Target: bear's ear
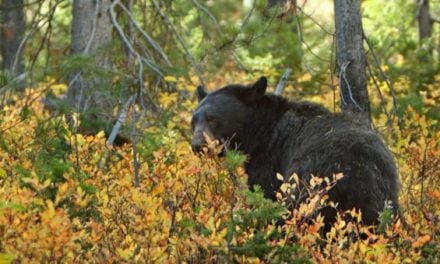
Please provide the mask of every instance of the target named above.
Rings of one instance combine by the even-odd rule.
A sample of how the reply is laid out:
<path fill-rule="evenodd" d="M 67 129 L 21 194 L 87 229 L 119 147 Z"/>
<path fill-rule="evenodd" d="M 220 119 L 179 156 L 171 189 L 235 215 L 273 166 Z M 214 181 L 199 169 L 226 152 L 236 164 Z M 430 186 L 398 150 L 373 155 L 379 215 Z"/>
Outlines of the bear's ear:
<path fill-rule="evenodd" d="M 200 85 L 197 88 L 197 96 L 199 100 L 200 101 L 204 99 L 206 97 L 207 93 L 204 89 L 204 87 Z"/>
<path fill-rule="evenodd" d="M 258 81 L 249 88 L 247 89 L 246 96 L 246 100 L 251 101 L 257 100 L 264 96 L 267 86 L 267 81 L 266 77 L 263 76 L 259 78 Z"/>

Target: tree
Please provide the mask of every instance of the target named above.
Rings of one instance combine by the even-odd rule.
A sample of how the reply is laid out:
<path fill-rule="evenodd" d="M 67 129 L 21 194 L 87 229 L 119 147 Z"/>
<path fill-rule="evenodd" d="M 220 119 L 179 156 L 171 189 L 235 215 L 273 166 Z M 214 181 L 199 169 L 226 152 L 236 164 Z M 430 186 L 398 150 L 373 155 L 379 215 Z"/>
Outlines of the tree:
<path fill-rule="evenodd" d="M 22 49 L 21 45 L 24 33 L 25 23 L 23 8 L 23 0 L 3 0 L 1 6 L 2 26 L 1 35 L 2 57 L 3 59 L 2 68 L 7 75 L 11 78 L 19 77 L 24 71 L 24 67 L 22 59 Z M 24 82 L 19 79 L 15 86 L 20 89 L 24 88 Z"/>
<path fill-rule="evenodd" d="M 370 121 L 370 109 L 367 86 L 366 75 L 366 59 L 363 44 L 363 32 L 360 9 L 360 0 L 334 0 L 336 38 L 336 51 L 337 63 L 339 70 L 339 82 L 341 102 L 341 107 L 344 112 L 349 112 L 360 113 L 366 120 Z"/>
<path fill-rule="evenodd" d="M 432 33 L 432 26 L 433 22 L 431 17 L 430 15 L 429 0 L 417 0 L 416 2 L 418 6 L 417 11 L 418 28 L 419 36 L 419 41 L 422 41 L 423 39 L 431 37 Z"/>
<path fill-rule="evenodd" d="M 112 0 L 91 1 L 89 0 L 75 0 L 73 3 L 73 16 L 71 36 L 71 54 L 75 57 L 81 57 L 83 62 L 78 64 L 85 69 L 92 67 L 96 71 L 92 74 L 84 70 L 78 69 L 70 75 L 69 85 L 67 95 L 67 100 L 72 109 L 79 113 L 84 121 L 82 129 L 91 132 L 95 132 L 112 119 L 112 105 L 108 90 L 105 89 L 105 80 L 95 72 L 102 71 L 107 71 L 111 69 L 111 62 L 109 57 L 103 51 L 111 44 L 112 38 L 112 25 L 108 11 Z"/>

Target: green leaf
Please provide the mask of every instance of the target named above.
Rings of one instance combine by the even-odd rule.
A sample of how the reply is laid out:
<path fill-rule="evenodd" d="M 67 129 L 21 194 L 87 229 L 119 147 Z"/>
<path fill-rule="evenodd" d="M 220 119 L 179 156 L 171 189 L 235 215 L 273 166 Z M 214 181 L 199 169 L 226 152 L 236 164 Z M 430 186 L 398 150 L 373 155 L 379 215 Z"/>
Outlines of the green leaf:
<path fill-rule="evenodd" d="M 15 258 L 15 256 L 11 254 L 5 253 L 0 253 L 0 264 L 8 264 L 12 263 Z"/>

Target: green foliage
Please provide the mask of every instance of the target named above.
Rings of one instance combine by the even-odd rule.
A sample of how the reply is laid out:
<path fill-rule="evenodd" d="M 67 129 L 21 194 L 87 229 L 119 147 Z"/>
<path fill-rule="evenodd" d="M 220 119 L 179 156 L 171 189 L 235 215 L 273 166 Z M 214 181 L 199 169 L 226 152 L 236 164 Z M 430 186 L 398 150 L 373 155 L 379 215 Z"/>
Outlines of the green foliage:
<path fill-rule="evenodd" d="M 380 213 L 378 219 L 379 223 L 377 227 L 377 231 L 380 233 L 385 233 L 386 229 L 391 227 L 395 216 L 393 214 L 392 205 L 390 205 L 386 204 L 384 208 Z"/>
<path fill-rule="evenodd" d="M 230 170 L 234 170 L 240 166 L 242 166 L 246 160 L 247 159 L 246 155 L 244 155 L 241 153 L 236 151 L 228 150 L 230 151 L 226 151 L 226 157 L 225 155 L 227 165 Z"/>
<path fill-rule="evenodd" d="M 253 191 L 245 191 L 245 199 L 246 209 L 235 213 L 228 225 L 227 241 L 231 241 L 235 237 L 239 237 L 249 232 L 253 232 L 253 237 L 242 244 L 228 247 L 230 251 L 240 256 L 255 257 L 272 261 L 294 263 L 310 263 L 303 250 L 298 244 L 287 244 L 283 245 L 271 243 L 272 241 L 282 239 L 283 235 L 280 228 L 282 220 L 287 214 L 287 209 L 278 203 L 264 198 L 263 192 L 259 186 L 254 186 Z M 270 228 L 265 230 L 266 225 Z"/>
<path fill-rule="evenodd" d="M 258 227 L 265 226 L 269 224 L 273 224 L 282 219 L 287 213 L 287 209 L 280 204 L 264 198 L 264 194 L 260 186 L 254 186 L 252 191 L 246 192 L 246 198 L 245 202 L 247 206 L 247 210 L 243 211 L 238 217 L 242 222 L 245 227 Z"/>
<path fill-rule="evenodd" d="M 71 150 L 71 146 L 65 141 L 68 134 L 62 118 L 52 118 L 44 122 L 40 123 L 35 130 L 34 140 L 35 147 L 40 151 L 29 154 L 34 163 L 37 174 L 41 176 L 40 180 L 44 181 L 48 179 L 54 183 L 64 182 L 63 174 L 71 168 L 70 162 L 66 159 Z"/>

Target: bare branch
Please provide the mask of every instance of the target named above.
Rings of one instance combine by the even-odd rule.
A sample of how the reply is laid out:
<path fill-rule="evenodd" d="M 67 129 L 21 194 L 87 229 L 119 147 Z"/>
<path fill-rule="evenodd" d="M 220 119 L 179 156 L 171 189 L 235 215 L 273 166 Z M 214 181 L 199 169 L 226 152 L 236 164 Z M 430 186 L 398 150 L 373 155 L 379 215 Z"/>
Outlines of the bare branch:
<path fill-rule="evenodd" d="M 301 7 L 297 6 L 298 11 L 300 11 L 303 15 L 309 19 L 323 31 L 327 34 L 332 36 L 336 35 L 335 34 L 329 31 L 315 19 L 309 14 L 305 13 L 303 9 Z"/>
<path fill-rule="evenodd" d="M 87 54 L 90 48 L 94 38 L 96 31 L 96 20 L 98 16 L 100 6 L 101 2 L 100 0 L 98 0 L 97 2 L 96 0 L 94 16 L 92 22 L 92 29 L 90 37 L 85 48 L 84 49 L 83 53 L 86 54 Z"/>
<path fill-rule="evenodd" d="M 308 43 L 304 40 L 302 32 L 302 26 L 298 16 L 294 17 L 296 18 L 298 31 L 298 33 L 297 31 L 298 37 L 301 43 L 304 44 L 304 45 L 311 54 L 318 59 L 325 62 L 330 62 L 330 61 L 320 56 L 314 52 Z M 306 13 L 301 12 L 304 14 Z M 314 22 L 313 19 L 312 21 Z M 333 35 L 332 33 L 331 35 Z"/>
<path fill-rule="evenodd" d="M 397 118 L 397 121 L 400 128 L 403 125 L 397 113 L 397 101 L 396 96 L 394 90 L 394 88 L 383 71 L 381 67 L 377 56 L 371 44 L 365 34 L 365 32 L 363 32 L 363 38 L 367 44 L 368 48 L 372 55 L 374 60 L 375 65 L 379 71 L 380 74 L 382 78 L 385 82 L 390 90 L 391 96 L 392 96 L 393 110 L 393 116 Z"/>
<path fill-rule="evenodd" d="M 12 71 L 15 72 L 16 67 L 17 67 L 20 55 L 26 43 L 39 29 L 43 27 L 48 23 L 49 23 L 51 16 L 49 15 L 49 19 L 47 19 L 47 16 L 43 16 L 40 20 L 36 20 L 32 21 L 32 27 L 28 34 L 23 38 L 19 46 L 15 55 Z M 58 5 L 62 0 L 57 0 L 55 4 L 48 12 L 48 14 L 52 14 L 54 13 Z M 44 21 L 42 24 L 40 23 Z"/>
<path fill-rule="evenodd" d="M 168 66 L 172 66 L 172 64 L 169 60 L 167 56 L 162 49 L 158 43 L 149 35 L 141 28 L 131 13 L 120 1 L 115 2 L 123 9 L 135 27 L 147 40 L 151 45 L 161 56 L 164 60 Z"/>
<path fill-rule="evenodd" d="M 123 123 L 124 123 L 127 116 L 127 113 L 130 106 L 134 101 L 136 97 L 136 94 L 130 96 L 126 103 L 125 103 L 119 116 L 116 123 L 115 123 L 106 143 L 108 145 L 113 145 L 114 141 L 120 130 Z"/>
<path fill-rule="evenodd" d="M 381 106 L 383 110 L 383 111 L 387 117 L 388 121 L 386 122 L 390 125 L 392 123 L 392 119 L 386 108 L 386 105 L 385 100 L 381 91 L 380 86 L 377 81 L 373 73 L 370 65 L 367 60 L 367 68 L 371 78 L 372 79 L 377 90 L 379 94 L 379 96 L 381 100 Z"/>
<path fill-rule="evenodd" d="M 155 66 L 152 62 L 141 56 L 140 55 L 133 47 L 131 43 L 126 36 L 116 19 L 115 9 L 115 5 L 119 5 L 120 1 L 121 0 L 115 0 L 110 6 L 110 7 L 109 11 L 112 23 L 121 38 L 123 42 L 129 50 L 136 58 L 140 66 L 143 62 L 159 75 L 163 78 L 163 74 L 161 70 Z M 142 79 L 142 83 L 143 85 L 143 81 Z"/>
<path fill-rule="evenodd" d="M 278 84 L 277 85 L 275 92 L 275 95 L 280 95 L 282 94 L 286 83 L 289 77 L 292 72 L 292 70 L 291 68 L 287 68 L 285 72 L 282 76 Z"/>
<path fill-rule="evenodd" d="M 184 50 L 187 56 L 194 68 L 195 72 L 198 77 L 201 84 L 204 84 L 203 78 L 201 73 L 201 69 L 200 65 L 196 61 L 186 44 L 185 40 L 183 38 L 179 33 L 171 21 L 162 11 L 160 7 L 160 6 L 156 0 L 152 0 L 153 3 L 156 9 L 159 14 L 168 25 L 169 27 L 173 32 L 180 44 Z"/>
<path fill-rule="evenodd" d="M 330 56 L 330 77 L 331 81 L 330 85 L 332 90 L 333 96 L 333 112 L 336 112 L 336 91 L 334 83 L 334 73 L 336 70 L 336 66 L 335 68 L 336 62 L 334 65 L 335 59 L 334 61 L 333 56 L 336 50 L 336 39 L 335 35 L 333 35 L 332 40 L 332 46 Z"/>
<path fill-rule="evenodd" d="M 115 0 L 110 6 L 109 11 L 112 23 L 119 35 L 131 54 L 136 58 L 138 66 L 138 79 L 139 85 L 138 96 L 141 102 L 141 105 L 144 106 L 143 101 L 143 96 L 142 96 L 144 88 L 143 69 L 143 62 L 151 69 L 155 72 L 162 78 L 164 76 L 162 72 L 159 68 L 155 66 L 154 62 L 151 61 L 140 55 L 133 47 L 131 43 L 123 31 L 121 27 L 117 21 L 114 9 L 116 4 L 120 5 L 120 0 Z M 150 103 L 150 109 L 155 110 L 156 109 L 153 100 L 149 94 L 146 95 Z"/>
<path fill-rule="evenodd" d="M 192 0 L 195 6 L 205 13 L 214 23 L 216 29 L 218 33 L 222 36 L 224 35 L 221 29 L 217 20 L 210 11 L 201 4 L 196 0 Z"/>

